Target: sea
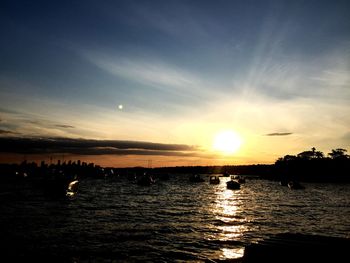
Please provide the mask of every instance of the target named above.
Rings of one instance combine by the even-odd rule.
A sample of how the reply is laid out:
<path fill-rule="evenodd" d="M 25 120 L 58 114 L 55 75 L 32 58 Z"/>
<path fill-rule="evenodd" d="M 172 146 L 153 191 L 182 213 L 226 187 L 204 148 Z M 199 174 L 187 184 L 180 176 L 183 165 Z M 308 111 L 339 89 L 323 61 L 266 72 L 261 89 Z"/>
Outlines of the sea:
<path fill-rule="evenodd" d="M 280 233 L 297 233 L 350 238 L 350 184 L 337 184 L 303 183 L 305 190 L 292 190 L 276 182 L 248 177 L 239 190 L 230 190 L 226 188 L 226 182 L 229 178 L 221 177 L 218 185 L 209 184 L 209 175 L 202 175 L 206 182 L 201 183 L 190 183 L 187 175 L 179 175 L 171 174 L 168 181 L 159 181 L 150 186 L 140 186 L 124 177 L 113 177 L 102 179 L 80 179 L 79 191 L 73 199 L 57 199 L 48 197 L 30 183 L 0 182 L 0 240 L 2 253 L 17 258 L 45 259 L 49 262 L 208 262 L 223 261 L 238 258 L 243 256 L 245 246 Z"/>

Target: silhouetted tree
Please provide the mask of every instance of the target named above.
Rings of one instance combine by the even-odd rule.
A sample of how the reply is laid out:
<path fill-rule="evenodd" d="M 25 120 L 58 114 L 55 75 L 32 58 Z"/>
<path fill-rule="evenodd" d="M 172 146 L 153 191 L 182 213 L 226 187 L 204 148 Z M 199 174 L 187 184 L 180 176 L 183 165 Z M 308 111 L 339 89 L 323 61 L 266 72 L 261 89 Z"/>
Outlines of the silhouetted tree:
<path fill-rule="evenodd" d="M 287 182 L 294 179 L 307 181 L 326 182 L 350 182 L 350 177 L 348 176 L 350 167 L 350 156 L 346 154 L 347 150 L 340 148 L 333 150 L 328 155 L 332 158 L 326 158 L 323 152 L 319 151 L 318 152 L 314 146 L 311 150 L 300 152 L 297 156 L 291 155 L 286 155 L 282 158 L 276 160 L 274 168 L 275 174 L 274 179 L 279 180 L 282 182 Z"/>
<path fill-rule="evenodd" d="M 320 151 L 316 151 L 315 153 L 315 157 L 319 159 L 324 158 L 324 153 Z"/>
<path fill-rule="evenodd" d="M 313 158 L 314 154 L 314 151 L 304 151 L 300 153 L 296 156 L 302 159 L 308 160 L 312 158 Z"/>
<path fill-rule="evenodd" d="M 323 152 L 319 151 L 318 150 L 317 152 L 315 147 L 313 147 L 312 146 L 311 151 L 305 151 L 298 154 L 297 157 L 302 158 L 300 159 L 308 160 L 316 158 L 323 158 L 324 156 Z"/>
<path fill-rule="evenodd" d="M 297 159 L 297 157 L 293 155 L 285 155 L 283 159 L 281 160 L 286 161 L 293 161 Z"/>
<path fill-rule="evenodd" d="M 317 148 L 313 147 L 311 149 L 314 155 L 315 155 L 316 149 Z"/>
<path fill-rule="evenodd" d="M 346 154 L 347 150 L 346 149 L 338 148 L 336 149 L 332 149 L 332 152 L 327 154 L 333 159 L 346 159 L 350 157 L 350 156 Z"/>

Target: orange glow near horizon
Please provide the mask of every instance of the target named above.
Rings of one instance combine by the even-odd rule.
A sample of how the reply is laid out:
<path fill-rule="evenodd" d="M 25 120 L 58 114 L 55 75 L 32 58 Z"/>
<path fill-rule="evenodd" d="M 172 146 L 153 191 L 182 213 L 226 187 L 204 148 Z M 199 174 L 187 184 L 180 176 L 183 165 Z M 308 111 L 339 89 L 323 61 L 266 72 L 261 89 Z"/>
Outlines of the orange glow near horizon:
<path fill-rule="evenodd" d="M 148 167 L 150 162 L 152 164 L 152 168 L 161 167 L 192 166 L 204 166 L 227 165 L 239 165 L 254 164 L 258 163 L 247 158 L 236 158 L 221 156 L 194 157 L 184 156 L 177 156 L 133 155 L 118 156 L 112 155 L 88 155 L 54 154 L 50 155 L 36 154 L 26 154 L 28 155 L 18 154 L 0 153 L 0 163 L 20 163 L 26 160 L 28 162 L 34 162 L 39 164 L 43 161 L 48 164 L 52 163 L 55 164 L 60 160 L 61 162 L 66 161 L 66 162 L 71 161 L 73 162 L 79 160 L 82 162 L 91 163 L 105 167 L 113 167 L 117 168 L 132 167 Z"/>

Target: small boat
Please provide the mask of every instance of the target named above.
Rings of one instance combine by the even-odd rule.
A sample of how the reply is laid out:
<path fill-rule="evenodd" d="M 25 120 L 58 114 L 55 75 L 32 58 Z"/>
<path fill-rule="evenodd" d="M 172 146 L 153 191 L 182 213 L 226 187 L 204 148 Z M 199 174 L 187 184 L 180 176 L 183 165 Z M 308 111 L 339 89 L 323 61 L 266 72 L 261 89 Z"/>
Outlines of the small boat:
<path fill-rule="evenodd" d="M 287 180 L 282 180 L 278 183 L 282 186 L 288 186 L 288 184 Z"/>
<path fill-rule="evenodd" d="M 199 174 L 194 174 L 189 177 L 190 182 L 194 182 L 196 183 L 200 182 L 204 182 L 204 178 L 203 180 Z"/>
<path fill-rule="evenodd" d="M 245 183 L 245 178 L 244 178 L 241 176 L 237 175 L 234 175 L 230 177 L 234 179 L 232 180 L 236 180 L 239 184 L 240 182 L 240 184 Z"/>
<path fill-rule="evenodd" d="M 79 181 L 75 178 L 70 179 L 69 177 L 62 174 L 58 176 L 49 178 L 43 181 L 43 182 L 42 186 L 46 195 L 51 197 L 58 198 L 72 197 L 76 195 L 78 190 Z"/>
<path fill-rule="evenodd" d="M 155 181 L 152 175 L 150 175 L 146 173 L 144 173 L 144 174 L 136 178 L 136 183 L 139 185 L 147 186 L 151 185 L 155 183 Z"/>
<path fill-rule="evenodd" d="M 218 176 L 210 176 L 209 183 L 212 184 L 219 184 L 220 182 L 220 180 Z"/>
<path fill-rule="evenodd" d="M 300 189 L 305 189 L 305 187 L 301 185 L 298 181 L 289 181 L 287 185 L 289 189 L 297 190 Z"/>
<path fill-rule="evenodd" d="M 236 190 L 240 189 L 240 183 L 236 180 L 231 177 L 231 180 L 227 182 L 226 181 L 227 187 L 227 189 Z"/>
<path fill-rule="evenodd" d="M 241 177 L 239 177 L 238 182 L 241 184 L 246 182 L 245 178 Z"/>
<path fill-rule="evenodd" d="M 68 187 L 66 191 L 66 196 L 68 197 L 72 197 L 76 194 L 78 190 L 78 186 L 79 182 L 78 180 L 73 180 L 75 181 L 71 181 L 68 185 Z"/>
<path fill-rule="evenodd" d="M 222 173 L 221 177 L 228 177 L 231 175 L 229 173 L 225 171 L 226 172 Z"/>

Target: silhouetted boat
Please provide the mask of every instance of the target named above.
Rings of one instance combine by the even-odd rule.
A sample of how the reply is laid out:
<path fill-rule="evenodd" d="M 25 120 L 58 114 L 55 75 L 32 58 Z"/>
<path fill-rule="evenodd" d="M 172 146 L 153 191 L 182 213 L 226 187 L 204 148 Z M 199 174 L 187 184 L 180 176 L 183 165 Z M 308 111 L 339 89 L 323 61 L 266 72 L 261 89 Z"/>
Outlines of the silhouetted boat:
<path fill-rule="evenodd" d="M 75 179 L 70 179 L 62 175 L 62 176 L 46 179 L 43 184 L 44 190 L 44 191 L 48 196 L 60 198 L 68 197 L 72 197 L 76 195 L 78 190 L 79 181 L 74 178 Z"/>
<path fill-rule="evenodd" d="M 220 180 L 218 176 L 210 176 L 209 183 L 212 184 L 219 184 L 220 182 Z"/>
<path fill-rule="evenodd" d="M 136 178 L 136 182 L 138 185 L 149 186 L 155 183 L 155 180 L 152 175 L 145 173 L 144 174 Z"/>
<path fill-rule="evenodd" d="M 294 181 L 289 181 L 287 185 L 288 187 L 289 188 L 295 190 L 300 189 L 304 189 L 306 188 L 299 183 L 300 182 Z"/>
<path fill-rule="evenodd" d="M 222 173 L 221 177 L 228 177 L 231 175 L 229 173 L 225 171 L 226 172 Z"/>
<path fill-rule="evenodd" d="M 244 178 L 241 176 L 237 175 L 233 175 L 232 177 L 231 175 L 231 179 L 233 176 L 233 179 L 237 181 L 237 182 L 241 184 L 244 183 L 245 183 L 245 178 Z"/>
<path fill-rule="evenodd" d="M 284 180 L 281 180 L 279 184 L 282 186 L 288 186 L 288 181 Z"/>
<path fill-rule="evenodd" d="M 194 174 L 189 177 L 190 182 L 204 182 L 204 178 L 203 180 L 199 174 Z"/>
<path fill-rule="evenodd" d="M 227 189 L 235 190 L 240 189 L 240 183 L 235 179 L 233 178 L 235 177 L 231 176 L 231 180 L 227 182 L 226 181 L 227 187 Z"/>
<path fill-rule="evenodd" d="M 78 190 L 78 186 L 79 182 L 78 180 L 73 180 L 75 181 L 71 181 L 68 185 L 68 187 L 66 191 L 66 196 L 68 197 L 72 197 L 76 194 Z"/>

